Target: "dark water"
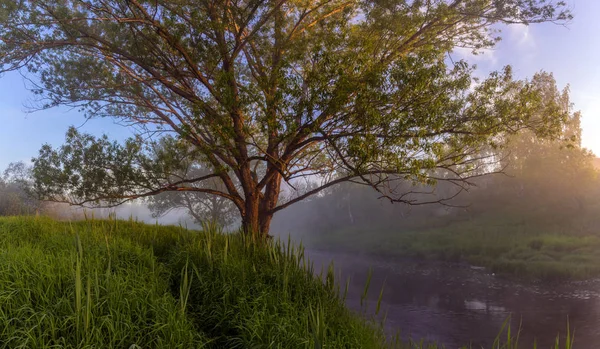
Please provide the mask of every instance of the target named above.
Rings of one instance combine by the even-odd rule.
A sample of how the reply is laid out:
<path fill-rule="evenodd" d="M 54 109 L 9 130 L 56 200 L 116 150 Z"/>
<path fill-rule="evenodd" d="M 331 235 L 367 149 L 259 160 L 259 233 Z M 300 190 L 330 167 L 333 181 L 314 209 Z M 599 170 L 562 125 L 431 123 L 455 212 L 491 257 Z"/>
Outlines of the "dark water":
<path fill-rule="evenodd" d="M 481 346 L 489 348 L 507 318 L 511 315 L 512 331 L 518 329 L 521 322 L 520 348 L 531 348 L 535 338 L 539 348 L 550 348 L 560 332 L 562 341 L 567 328 L 567 318 L 571 329 L 575 331 L 574 347 L 578 349 L 600 348 L 600 280 L 572 283 L 546 283 L 520 282 L 492 275 L 484 270 L 465 265 L 407 260 L 387 260 L 371 256 L 319 251 L 306 251 L 317 270 L 323 265 L 327 266 L 333 258 L 338 281 L 351 278 L 347 302 L 351 308 L 360 309 L 360 295 L 363 291 L 368 272 L 372 267 L 372 280 L 368 296 L 368 310 L 373 311 L 385 279 L 381 308 L 383 312 L 387 311 L 386 329 L 391 335 L 400 330 L 402 338 L 424 339 L 444 344 L 448 348 L 456 348 L 471 343 L 475 349 Z"/>

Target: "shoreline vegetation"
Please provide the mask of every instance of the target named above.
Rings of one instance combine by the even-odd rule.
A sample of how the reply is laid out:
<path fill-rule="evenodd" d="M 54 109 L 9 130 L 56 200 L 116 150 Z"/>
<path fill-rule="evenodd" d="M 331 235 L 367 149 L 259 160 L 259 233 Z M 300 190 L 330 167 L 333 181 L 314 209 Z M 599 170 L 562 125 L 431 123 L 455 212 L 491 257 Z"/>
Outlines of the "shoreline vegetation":
<path fill-rule="evenodd" d="M 436 224 L 431 222 L 429 227 L 415 227 L 401 230 L 375 226 L 367 227 L 346 227 L 321 234 L 311 234 L 302 239 L 309 248 L 329 249 L 334 248 L 340 251 L 355 252 L 388 257 L 410 258 L 446 262 L 467 263 L 474 267 L 483 267 L 488 272 L 515 278 L 550 281 L 563 280 L 584 280 L 600 277 L 600 256 L 597 252 L 600 248 L 600 236 L 569 222 L 553 223 L 549 218 L 545 221 L 539 220 L 512 218 L 508 215 L 485 216 Z M 579 225 L 585 225 L 584 219 Z"/>
<path fill-rule="evenodd" d="M 0 217 L 0 301 L 3 305 L 0 312 L 0 348 L 26 347 L 31 348 L 265 348 L 438 348 L 437 345 L 415 341 L 402 343 L 397 338 L 391 343 L 381 324 L 350 311 L 344 304 L 344 297 L 331 273 L 321 282 L 307 265 L 302 246 L 296 248 L 278 241 L 262 245 L 253 242 L 243 235 L 222 233 L 210 227 L 201 232 L 170 226 L 149 225 L 130 220 L 91 220 L 75 222 L 59 222 L 45 217 Z M 507 328 L 495 348 L 516 348 L 517 339 Z M 557 344 L 556 348 L 572 348 L 571 339 L 567 338 L 567 344 Z"/>

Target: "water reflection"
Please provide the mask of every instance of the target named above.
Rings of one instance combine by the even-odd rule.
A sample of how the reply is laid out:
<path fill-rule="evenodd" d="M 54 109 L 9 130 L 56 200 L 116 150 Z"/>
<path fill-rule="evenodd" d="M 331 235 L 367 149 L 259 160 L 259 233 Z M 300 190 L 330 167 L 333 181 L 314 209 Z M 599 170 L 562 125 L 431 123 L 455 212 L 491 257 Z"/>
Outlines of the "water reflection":
<path fill-rule="evenodd" d="M 487 314 L 493 313 L 500 314 L 503 316 L 505 316 L 507 312 L 505 307 L 492 305 L 489 300 L 483 301 L 478 300 L 474 299 L 475 300 L 464 300 L 466 310 L 483 312 Z"/>
<path fill-rule="evenodd" d="M 568 319 L 575 332 L 575 348 L 597 348 L 600 344 L 600 281 L 551 284 L 517 282 L 491 275 L 482 270 L 477 270 L 465 265 L 400 260 L 392 261 L 372 257 L 317 251 L 311 251 L 307 254 L 314 261 L 316 270 L 334 260 L 337 274 L 342 280 L 351 279 L 347 301 L 349 306 L 356 310 L 361 310 L 360 300 L 370 268 L 372 268 L 372 282 L 368 293 L 369 305 L 368 312 L 373 310 L 382 287 L 385 283 L 382 304 L 383 311 L 387 311 L 386 329 L 390 334 L 402 329 L 402 336 L 441 342 L 449 348 L 471 343 L 476 347 L 481 345 L 489 347 L 506 319 L 511 316 L 513 329 L 521 328 L 521 348 L 530 348 L 536 338 L 539 348 L 549 348 L 555 341 L 557 334 L 565 334 Z"/>

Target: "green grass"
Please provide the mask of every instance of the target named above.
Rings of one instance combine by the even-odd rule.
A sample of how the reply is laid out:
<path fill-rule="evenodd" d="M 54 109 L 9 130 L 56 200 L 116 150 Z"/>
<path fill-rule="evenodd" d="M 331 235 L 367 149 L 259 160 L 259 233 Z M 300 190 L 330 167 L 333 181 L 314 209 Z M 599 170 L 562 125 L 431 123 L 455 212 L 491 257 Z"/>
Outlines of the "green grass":
<path fill-rule="evenodd" d="M 382 330 L 350 312 L 332 288 L 322 283 L 302 268 L 302 253 L 298 250 L 281 250 L 279 245 L 259 246 L 239 235 L 225 235 L 214 232 L 198 233 L 175 227 L 152 226 L 129 221 L 90 221 L 71 223 L 59 223 L 49 218 L 0 218 L 0 348 L 317 348 L 381 348 L 384 338 Z"/>
<path fill-rule="evenodd" d="M 130 348 L 133 344 L 145 348 L 180 348 L 201 347 L 209 340 L 202 332 L 196 331 L 188 319 L 178 311 L 177 303 L 169 291 L 170 272 L 167 267 L 158 262 L 151 248 L 146 248 L 128 238 L 114 232 L 115 227 L 105 222 L 70 224 L 58 223 L 48 219 L 9 218 L 0 220 L 0 319 L 0 348 Z M 136 231 L 134 226 L 123 231 Z"/>
<path fill-rule="evenodd" d="M 334 248 L 351 251 L 359 249 L 364 252 L 381 255 L 410 257 L 457 262 L 467 262 L 474 265 L 486 267 L 491 272 L 527 278 L 548 279 L 586 279 L 600 276 L 600 235 L 576 230 L 564 225 L 499 217 L 482 217 L 471 220 L 457 221 L 433 228 L 413 229 L 409 231 L 395 231 L 378 227 L 364 228 L 357 227 L 325 233 L 307 240 L 311 247 Z"/>
<path fill-rule="evenodd" d="M 326 274 L 323 282 L 314 276 L 301 248 L 295 248 L 276 242 L 261 246 L 238 234 L 224 235 L 210 228 L 205 232 L 189 231 L 181 228 L 146 225 L 134 221 L 102 220 L 67 223 L 44 218 L 0 217 L 0 348 L 338 348 L 438 348 L 435 344 L 395 341 L 387 342 L 381 326 L 346 309 L 332 272 Z M 493 348 L 516 349 L 515 338 L 509 330 L 507 338 L 495 344 Z"/>

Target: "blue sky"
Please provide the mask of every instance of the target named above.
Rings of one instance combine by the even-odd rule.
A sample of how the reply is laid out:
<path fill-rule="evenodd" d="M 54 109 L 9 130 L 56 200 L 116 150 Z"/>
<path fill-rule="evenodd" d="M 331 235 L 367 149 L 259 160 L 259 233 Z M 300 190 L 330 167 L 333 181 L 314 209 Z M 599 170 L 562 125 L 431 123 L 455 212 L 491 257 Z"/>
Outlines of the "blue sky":
<path fill-rule="evenodd" d="M 106 133 L 113 139 L 123 139 L 133 134 L 129 129 L 115 124 L 112 119 L 94 119 L 87 121 L 80 112 L 63 107 L 40 111 L 30 112 L 29 106 L 34 102 L 33 95 L 28 91 L 20 74 L 16 73 L 4 74 L 0 79 L 0 175 L 10 162 L 22 161 L 29 162 L 32 157 L 36 156 L 41 146 L 46 143 L 58 146 L 63 143 L 66 131 L 71 126 L 81 126 L 79 130 L 99 135 Z"/>
<path fill-rule="evenodd" d="M 571 98 L 576 110 L 582 110 L 583 145 L 600 155 L 600 17 L 600 1 L 592 0 L 566 0 L 576 16 L 567 27 L 551 24 L 528 26 L 509 26 L 502 31 L 503 41 L 493 50 L 472 58 L 468 52 L 457 52 L 454 58 L 467 58 L 478 65 L 482 72 L 499 69 L 508 64 L 513 66 L 516 77 L 526 78 L 541 70 L 553 73 L 560 88 L 570 84 Z M 0 77 L 0 172 L 12 161 L 28 161 L 35 156 L 42 144 L 47 143 L 57 146 L 63 142 L 65 132 L 70 125 L 83 125 L 80 130 L 97 134 L 107 133 L 114 138 L 121 139 L 130 135 L 130 131 L 113 123 L 112 119 L 98 119 L 85 122 L 84 117 L 76 111 L 59 108 L 31 113 L 25 113 L 26 107 L 32 96 L 26 88 L 20 75 L 13 73 Z"/>

